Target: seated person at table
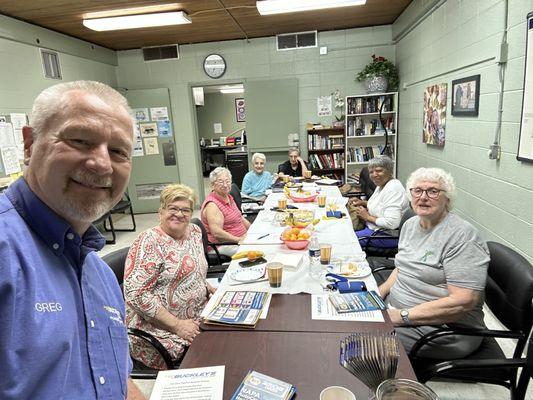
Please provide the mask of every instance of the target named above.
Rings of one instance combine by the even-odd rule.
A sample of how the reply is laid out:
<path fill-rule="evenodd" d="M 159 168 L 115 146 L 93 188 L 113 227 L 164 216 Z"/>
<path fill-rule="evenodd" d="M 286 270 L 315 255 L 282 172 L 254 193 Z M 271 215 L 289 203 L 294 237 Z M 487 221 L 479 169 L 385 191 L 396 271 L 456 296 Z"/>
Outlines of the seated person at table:
<path fill-rule="evenodd" d="M 237 252 L 238 244 L 245 237 L 250 224 L 241 213 L 230 193 L 232 182 L 232 177 L 230 171 L 223 167 L 217 167 L 211 172 L 209 177 L 212 187 L 212 191 L 205 199 L 201 207 L 201 220 L 207 231 L 209 241 L 213 243 L 224 242 L 228 242 L 235 243 L 235 245 L 218 246 L 217 248 L 220 254 L 230 256 Z"/>
<path fill-rule="evenodd" d="M 484 328 L 482 305 L 488 265 L 490 259 L 487 246 L 472 225 L 450 211 L 455 197 L 455 185 L 452 176 L 439 168 L 420 168 L 412 173 L 407 182 L 412 207 L 417 215 L 405 222 L 400 234 L 399 251 L 395 258 L 395 269 L 389 277 L 379 288 L 380 293 L 391 307 L 388 311 L 398 336 L 408 353 L 418 338 L 442 326 L 472 328 Z M 464 357 L 479 348 L 482 338 L 465 336 L 446 336 L 435 341 L 436 346 L 426 346 L 418 356 L 451 359 Z"/>
<path fill-rule="evenodd" d="M 125 266 L 124 285 L 124 292 L 126 303 L 126 321 L 128 327 L 140 329 L 155 336 L 169 352 L 173 360 L 178 360 L 186 348 L 199 333 L 199 316 L 209 297 L 215 290 L 206 282 L 207 264 L 204 253 L 201 230 L 198 226 L 190 223 L 196 197 L 192 189 L 185 185 L 175 184 L 164 188 L 160 194 L 159 225 L 142 232 L 133 243 L 129 251 Z M 165 369 L 165 364 L 153 347 L 143 340 L 131 336 L 131 356 L 152 369 Z"/>
<path fill-rule="evenodd" d="M 304 176 L 305 172 L 309 170 L 307 165 L 305 161 L 301 158 L 299 149 L 295 147 L 290 148 L 288 153 L 289 159 L 283 163 L 278 166 L 278 174 L 281 176 L 285 175 L 295 177 L 300 177 Z"/>
<path fill-rule="evenodd" d="M 371 180 L 375 183 L 376 189 L 368 201 L 360 200 L 359 199 L 351 202 L 356 208 L 357 217 L 365 222 L 365 228 L 355 232 L 359 239 L 360 244 L 363 248 L 367 245 L 368 237 L 378 230 L 380 231 L 380 236 L 387 235 L 387 230 L 398 229 L 402 217 L 409 205 L 404 188 L 400 181 L 393 178 L 393 171 L 394 165 L 392 160 L 387 156 L 381 155 L 370 160 L 368 167 Z M 398 239 L 392 238 L 390 239 L 374 239 L 370 242 L 372 247 L 391 248 L 397 247 Z"/>
<path fill-rule="evenodd" d="M 263 203 L 266 198 L 265 190 L 271 188 L 273 177 L 269 171 L 265 171 L 266 156 L 261 153 L 254 153 L 252 157 L 252 162 L 253 170 L 246 173 L 243 180 L 241 192 L 247 196 L 252 197 Z"/>

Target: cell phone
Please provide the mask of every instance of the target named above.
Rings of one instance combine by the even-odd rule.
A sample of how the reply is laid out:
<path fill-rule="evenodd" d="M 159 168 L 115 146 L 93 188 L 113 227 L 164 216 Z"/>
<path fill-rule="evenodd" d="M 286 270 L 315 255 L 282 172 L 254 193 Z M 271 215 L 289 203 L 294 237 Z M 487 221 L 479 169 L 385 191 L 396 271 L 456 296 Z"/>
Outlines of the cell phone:
<path fill-rule="evenodd" d="M 239 265 L 243 268 L 250 267 L 264 263 L 265 263 L 268 261 L 262 257 L 259 257 L 259 258 L 252 260 L 246 260 L 239 262 Z"/>

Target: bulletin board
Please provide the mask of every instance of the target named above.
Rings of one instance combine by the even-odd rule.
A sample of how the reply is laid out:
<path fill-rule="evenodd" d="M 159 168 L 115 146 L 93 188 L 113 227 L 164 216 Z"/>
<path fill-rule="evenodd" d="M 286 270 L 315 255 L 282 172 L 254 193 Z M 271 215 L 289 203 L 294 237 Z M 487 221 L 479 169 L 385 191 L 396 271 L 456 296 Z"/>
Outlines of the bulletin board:
<path fill-rule="evenodd" d="M 527 17 L 526 27 L 527 31 L 524 82 L 523 98 L 519 142 L 517 155 L 517 159 L 523 161 L 533 162 L 533 12 L 530 12 Z"/>

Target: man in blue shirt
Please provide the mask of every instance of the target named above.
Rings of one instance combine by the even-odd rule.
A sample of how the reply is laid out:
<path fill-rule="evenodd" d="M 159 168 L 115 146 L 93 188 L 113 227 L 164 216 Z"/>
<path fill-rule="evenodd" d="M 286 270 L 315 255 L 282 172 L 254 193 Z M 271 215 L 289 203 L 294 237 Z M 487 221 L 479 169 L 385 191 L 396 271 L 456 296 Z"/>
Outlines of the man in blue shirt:
<path fill-rule="evenodd" d="M 118 92 L 99 82 L 79 81 L 57 85 L 44 90 L 35 101 L 30 119 L 30 125 L 23 128 L 26 169 L 22 178 L 13 183 L 0 198 L 0 315 L 2 319 L 0 334 L 0 399 L 37 399 L 41 400 L 74 399 L 145 399 L 128 377 L 131 370 L 124 316 L 125 312 L 122 295 L 112 270 L 94 253 L 103 247 L 105 240 L 91 224 L 120 200 L 128 181 L 131 167 L 133 121 L 126 101 Z"/>

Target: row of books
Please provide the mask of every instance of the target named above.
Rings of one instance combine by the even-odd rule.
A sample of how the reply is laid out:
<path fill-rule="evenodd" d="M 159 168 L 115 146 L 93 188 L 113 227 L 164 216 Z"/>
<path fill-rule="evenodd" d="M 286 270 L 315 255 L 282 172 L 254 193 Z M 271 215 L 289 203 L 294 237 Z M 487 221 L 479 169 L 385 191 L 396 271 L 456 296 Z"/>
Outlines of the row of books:
<path fill-rule="evenodd" d="M 385 146 L 381 144 L 370 146 L 348 147 L 346 152 L 347 162 L 364 162 L 368 161 L 373 158 L 380 155 L 384 151 Z"/>
<path fill-rule="evenodd" d="M 323 169 L 340 168 L 344 168 L 344 155 L 341 153 L 335 153 L 331 154 L 309 154 L 309 161 L 311 164 L 312 169 Z"/>
<path fill-rule="evenodd" d="M 311 134 L 313 135 L 308 135 L 309 146 L 309 150 L 329 149 L 342 148 L 344 147 L 344 140 L 343 135 L 334 135 L 326 136 L 315 134 Z"/>
<path fill-rule="evenodd" d="M 349 118 L 347 122 L 347 136 L 359 136 L 368 135 L 385 134 L 385 127 L 389 133 L 395 133 L 394 118 L 391 116 L 385 119 L 384 124 L 378 119 L 367 120 L 365 121 L 362 117 Z"/>
<path fill-rule="evenodd" d="M 388 96 L 365 97 L 347 97 L 347 113 L 351 114 L 374 113 L 379 111 L 383 103 L 384 103 L 382 111 L 393 111 L 393 95 L 386 95 Z"/>

